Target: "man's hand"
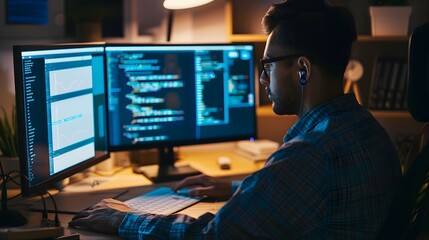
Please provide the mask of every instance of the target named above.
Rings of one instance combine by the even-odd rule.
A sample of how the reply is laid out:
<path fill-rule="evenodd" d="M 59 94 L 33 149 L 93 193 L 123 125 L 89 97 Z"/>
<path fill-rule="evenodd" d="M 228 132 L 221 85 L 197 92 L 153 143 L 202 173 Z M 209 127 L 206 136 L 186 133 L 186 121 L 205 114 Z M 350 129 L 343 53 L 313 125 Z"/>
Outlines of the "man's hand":
<path fill-rule="evenodd" d="M 228 198 L 232 196 L 232 189 L 231 182 L 224 182 L 218 181 L 205 175 L 201 174 L 202 175 L 193 176 L 186 178 L 177 184 L 173 189 L 175 191 L 187 187 L 191 187 L 188 194 L 192 197 L 199 197 L 206 196 L 210 198 Z"/>
<path fill-rule="evenodd" d="M 132 210 L 127 205 L 120 201 L 112 199 L 105 199 L 90 208 L 79 213 L 75 215 L 70 223 L 69 221 L 69 226 L 72 227 L 82 228 L 99 232 L 113 234 L 117 234 L 119 226 L 122 221 L 127 213 Z"/>

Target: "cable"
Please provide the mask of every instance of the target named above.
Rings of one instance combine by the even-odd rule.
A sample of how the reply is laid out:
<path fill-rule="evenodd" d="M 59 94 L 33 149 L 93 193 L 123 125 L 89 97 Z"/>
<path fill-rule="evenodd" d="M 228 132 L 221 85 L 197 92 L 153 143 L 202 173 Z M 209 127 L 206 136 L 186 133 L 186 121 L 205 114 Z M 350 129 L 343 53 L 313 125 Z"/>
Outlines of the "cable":
<path fill-rule="evenodd" d="M 22 176 L 22 179 L 26 179 L 28 182 L 28 177 L 20 172 L 16 170 L 12 171 L 10 171 L 6 176 L 3 171 L 2 176 L 1 180 L 2 179 L 3 179 L 1 187 L 1 195 L 2 199 L 1 200 L 2 209 L 0 212 L 0 227 L 14 227 L 21 226 L 27 223 L 27 219 L 18 211 L 10 209 L 8 209 L 8 202 L 9 198 L 7 196 L 7 184 L 9 180 L 16 184 L 20 187 L 20 183 L 17 182 L 12 175 L 15 174 Z M 17 195 L 11 198 L 11 199 L 15 198 L 20 195 L 21 195 L 21 193 Z"/>
<path fill-rule="evenodd" d="M 20 172 L 15 170 L 14 170 L 10 172 L 5 176 L 8 176 L 8 181 L 11 181 L 18 186 L 21 186 L 21 184 L 14 179 L 15 177 L 20 175 Z M 7 201 L 12 200 L 20 196 L 21 196 L 22 193 L 19 193 L 12 197 L 6 199 L 9 200 Z M 14 176 L 10 176 L 14 173 L 18 174 Z M 3 184 L 3 180 L 2 182 L 0 184 Z M 7 182 L 4 183 L 7 184 Z"/>
<path fill-rule="evenodd" d="M 6 183 L 5 180 L 5 176 L 3 167 L 1 161 L 0 162 L 0 171 L 2 178 L 2 183 Z"/>
<path fill-rule="evenodd" d="M 2 194 L 1 197 L 2 195 L 1 201 L 2 211 L 5 212 L 7 211 L 7 189 L 6 184 L 9 177 L 9 175 L 6 176 L 6 178 L 3 174 L 3 184 L 2 188 L 1 192 L 2 190 Z"/>
<path fill-rule="evenodd" d="M 18 186 L 21 186 L 21 184 L 16 181 L 15 178 L 16 177 L 21 175 L 21 173 L 20 172 L 16 170 L 13 170 L 9 172 L 6 176 L 9 176 L 9 181 L 11 181 Z M 12 175 L 14 173 L 18 175 L 12 176 Z M 4 182 L 3 181 L 1 182 L 0 183 L 0 184 Z"/>
<path fill-rule="evenodd" d="M 42 217 L 41 224 L 44 225 L 44 221 L 48 220 L 48 214 L 47 209 L 46 202 L 44 198 L 43 194 L 40 190 L 39 188 L 39 195 L 41 198 L 43 206 Z"/>
<path fill-rule="evenodd" d="M 58 211 L 56 202 L 53 196 L 49 191 L 45 190 L 45 192 L 49 195 L 54 206 L 55 216 L 55 226 L 58 227 L 60 226 L 60 223 L 58 215 Z"/>
<path fill-rule="evenodd" d="M 3 173 L 2 176 L 2 180 L 3 178 L 1 193 L 2 191 L 1 199 L 1 203 L 2 209 L 0 212 L 0 227 L 14 227 L 21 226 L 27 223 L 27 220 L 22 214 L 15 210 L 8 209 L 7 205 L 8 201 L 7 192 L 7 180 L 12 179 L 9 173 L 6 177 Z"/>
<path fill-rule="evenodd" d="M 303 102 L 304 94 L 304 86 L 301 86 L 301 100 L 300 107 L 298 115 L 299 119 L 300 118 L 302 113 L 303 104 L 304 100 Z"/>
<path fill-rule="evenodd" d="M 39 195 L 40 195 L 43 206 L 41 225 L 45 227 L 53 227 L 51 226 L 59 227 L 60 225 L 56 201 L 55 200 L 51 193 L 50 193 L 45 189 L 38 188 Z M 22 192 L 10 198 L 7 198 L 7 189 L 6 185 L 8 180 L 10 180 L 14 183 L 19 186 L 21 186 L 22 185 L 10 176 L 14 173 L 24 177 L 27 181 L 29 180 L 27 176 L 16 170 L 12 170 L 14 171 L 10 171 L 7 175 L 2 174 L 2 180 L 3 178 L 2 185 L 2 211 L 7 211 L 7 201 L 15 198 L 23 194 L 22 193 Z M 48 219 L 48 212 L 46 203 L 44 195 L 46 192 L 50 197 L 54 206 L 55 214 L 55 216 L 54 225 L 53 225 L 51 220 Z"/>
<path fill-rule="evenodd" d="M 16 173 L 19 175 L 21 173 L 18 171 L 14 170 L 5 175 L 4 172 L 1 162 L 0 160 L 1 181 L 0 184 L 2 189 L 1 191 L 2 193 L 1 197 L 1 201 L 2 211 L 6 211 L 7 209 L 7 201 L 9 200 L 7 197 L 7 181 L 11 181 L 19 186 L 21 185 L 14 179 L 15 176 L 12 177 L 11 174 Z M 12 197 L 15 198 L 16 196 Z M 19 196 L 19 195 L 20 194 L 16 195 Z"/>
<path fill-rule="evenodd" d="M 43 211 L 42 216 L 41 225 L 45 227 L 50 227 L 54 226 L 56 227 L 60 227 L 60 223 L 58 213 L 57 205 L 55 200 L 52 194 L 48 191 L 46 189 L 38 188 L 39 196 L 40 194 L 43 206 Z M 52 224 L 52 220 L 49 220 L 48 217 L 48 211 L 47 206 L 45 200 L 44 194 L 48 194 L 54 206 L 54 215 L 55 213 L 54 220 L 54 224 Z"/>
<path fill-rule="evenodd" d="M 14 178 L 15 177 L 17 176 L 12 176 L 13 177 L 9 177 L 9 182 L 10 181 L 11 181 L 18 186 L 21 186 L 21 184 L 17 182 Z M 12 200 L 20 196 L 21 196 L 22 193 L 19 193 L 14 196 L 7 199 L 8 201 L 11 200 Z M 13 173 L 17 173 L 18 174 L 17 177 L 20 173 L 19 172 L 14 170 L 14 171 L 9 172 L 9 176 Z M 0 180 L 0 185 L 1 185 L 5 182 L 2 180 Z M 6 176 L 2 174 L 1 175 L 1 179 L 2 179 Z"/>
<path fill-rule="evenodd" d="M 10 178 L 13 182 L 18 183 L 9 175 L 14 172 L 12 171 L 6 175 L 2 174 L 2 179 L 3 179 L 1 188 L 2 186 L 1 193 L 2 191 L 1 197 L 1 201 L 2 211 L 5 212 L 8 210 L 7 203 L 8 199 L 7 194 L 7 182 Z"/>

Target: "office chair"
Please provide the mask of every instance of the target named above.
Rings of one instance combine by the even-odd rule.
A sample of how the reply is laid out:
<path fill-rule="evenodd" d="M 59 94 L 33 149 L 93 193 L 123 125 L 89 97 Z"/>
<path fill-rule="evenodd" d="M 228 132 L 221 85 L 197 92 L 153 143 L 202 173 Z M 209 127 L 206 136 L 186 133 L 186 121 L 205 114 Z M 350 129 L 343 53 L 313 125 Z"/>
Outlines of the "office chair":
<path fill-rule="evenodd" d="M 408 107 L 413 118 L 417 121 L 425 123 L 417 139 L 410 149 L 405 165 L 403 177 L 400 184 L 397 189 L 393 199 L 386 219 L 378 236 L 379 239 L 416 239 L 421 231 L 423 224 L 427 222 L 429 203 L 429 146 L 428 142 L 429 134 L 429 36 L 429 22 L 416 28 L 411 37 L 409 47 L 409 60 Z"/>

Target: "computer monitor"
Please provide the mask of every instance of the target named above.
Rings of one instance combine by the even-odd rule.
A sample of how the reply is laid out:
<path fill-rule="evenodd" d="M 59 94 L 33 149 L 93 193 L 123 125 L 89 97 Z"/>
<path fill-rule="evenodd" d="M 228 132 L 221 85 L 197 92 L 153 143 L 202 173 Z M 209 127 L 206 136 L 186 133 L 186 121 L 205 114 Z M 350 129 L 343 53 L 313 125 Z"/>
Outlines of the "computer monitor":
<path fill-rule="evenodd" d="M 153 181 L 158 182 L 178 179 L 197 173 L 188 168 L 174 168 L 175 157 L 173 147 L 178 146 L 239 140 L 256 138 L 255 88 L 253 44 L 193 44 L 171 45 L 124 45 L 106 44 L 106 54 L 110 139 L 108 148 L 112 151 L 159 148 L 159 170 L 155 175 L 145 174 Z"/>
<path fill-rule="evenodd" d="M 16 102 L 19 138 L 19 155 L 21 172 L 26 176 L 21 178 L 22 196 L 38 194 L 44 189 L 51 187 L 57 182 L 89 167 L 109 157 L 108 146 L 107 121 L 107 104 L 104 64 L 104 44 L 99 44 L 83 45 L 60 45 L 14 46 L 14 61 L 16 96 Z"/>

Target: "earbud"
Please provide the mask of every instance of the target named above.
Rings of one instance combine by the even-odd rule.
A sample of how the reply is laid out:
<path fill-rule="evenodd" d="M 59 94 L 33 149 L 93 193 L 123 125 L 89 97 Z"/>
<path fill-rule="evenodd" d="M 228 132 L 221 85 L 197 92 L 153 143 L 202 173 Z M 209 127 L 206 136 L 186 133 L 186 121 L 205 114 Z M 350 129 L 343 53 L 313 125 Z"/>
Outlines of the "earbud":
<path fill-rule="evenodd" d="M 301 86 L 305 86 L 307 82 L 307 73 L 305 68 L 301 68 L 298 73 L 299 75 L 299 83 Z"/>

